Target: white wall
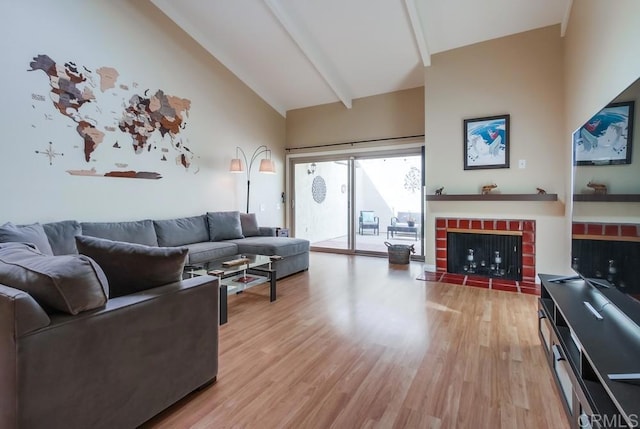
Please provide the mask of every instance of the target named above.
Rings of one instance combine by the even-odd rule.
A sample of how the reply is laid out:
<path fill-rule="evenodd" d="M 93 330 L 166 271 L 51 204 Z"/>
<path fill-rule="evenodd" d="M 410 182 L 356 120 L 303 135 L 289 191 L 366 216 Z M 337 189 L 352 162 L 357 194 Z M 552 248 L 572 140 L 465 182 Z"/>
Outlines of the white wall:
<path fill-rule="evenodd" d="M 228 166 L 238 144 L 249 153 L 263 143 L 272 149 L 277 171 L 277 175 L 260 175 L 255 165 L 252 175 L 251 211 L 257 211 L 260 225 L 283 225 L 283 210 L 278 205 L 284 186 L 284 165 L 285 120 L 149 3 L 130 0 L 98 1 L 63 0 L 52 2 L 44 1 L 4 2 L 0 21 L 5 37 L 0 38 L 3 64 L 0 74 L 3 84 L 3 112 L 0 123 L 4 133 L 0 148 L 0 194 L 2 198 L 0 222 L 43 222 L 71 218 L 81 220 L 131 220 L 145 218 L 165 218 L 198 214 L 215 210 L 245 210 L 246 176 L 228 174 Z M 164 176 L 159 180 L 129 179 L 71 176 L 65 170 L 94 167 L 99 170 L 114 169 L 105 154 L 94 153 L 96 161 L 83 163 L 82 140 L 75 130 L 75 122 L 51 109 L 49 78 L 41 71 L 27 71 L 32 57 L 45 53 L 59 63 L 70 61 L 93 70 L 103 66 L 115 67 L 120 74 L 119 83 L 138 83 L 140 91 L 161 89 L 170 94 L 192 100 L 186 129 L 181 133 L 196 156 L 193 167 L 186 171 L 171 162 L 160 164 L 140 156 L 122 156 L 130 164 L 128 168 L 158 171 Z M 131 137 L 118 131 L 106 135 L 104 144 L 112 145 L 116 139 L 125 151 L 130 149 Z M 50 140 L 55 150 L 65 154 L 55 158 L 51 167 L 46 158 L 34 151 L 46 149 Z M 33 94 L 45 95 L 45 102 L 31 99 Z M 43 119 L 47 107 L 51 113 L 51 120 Z"/>

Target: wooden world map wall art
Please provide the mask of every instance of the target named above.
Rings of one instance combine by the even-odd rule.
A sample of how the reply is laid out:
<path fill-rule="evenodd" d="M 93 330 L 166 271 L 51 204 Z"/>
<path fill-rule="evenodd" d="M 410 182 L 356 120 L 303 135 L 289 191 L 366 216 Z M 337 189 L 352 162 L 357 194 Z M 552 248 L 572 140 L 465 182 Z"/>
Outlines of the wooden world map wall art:
<path fill-rule="evenodd" d="M 197 175 L 199 169 L 193 162 L 197 158 L 188 145 L 188 140 L 185 136 L 191 101 L 187 99 L 167 94 L 162 90 L 139 89 L 138 82 L 123 83 L 116 68 L 104 66 L 94 70 L 71 62 L 58 63 L 47 55 L 41 54 L 32 58 L 29 71 L 42 71 L 49 80 L 50 91 L 47 95 L 32 93 L 33 108 L 44 123 L 34 122 L 31 127 L 45 126 L 61 114 L 78 137 L 77 141 L 71 142 L 72 148 L 56 148 L 51 141 L 46 149 L 36 150 L 36 154 L 46 154 L 50 164 L 63 152 L 67 154 L 64 158 L 78 159 L 78 168 L 65 170 L 68 174 L 79 176 L 93 176 L 150 179 L 159 179 L 163 176 L 157 171 L 146 171 L 160 169 L 174 161 L 175 167 Z M 133 170 L 130 164 L 143 167 Z"/>

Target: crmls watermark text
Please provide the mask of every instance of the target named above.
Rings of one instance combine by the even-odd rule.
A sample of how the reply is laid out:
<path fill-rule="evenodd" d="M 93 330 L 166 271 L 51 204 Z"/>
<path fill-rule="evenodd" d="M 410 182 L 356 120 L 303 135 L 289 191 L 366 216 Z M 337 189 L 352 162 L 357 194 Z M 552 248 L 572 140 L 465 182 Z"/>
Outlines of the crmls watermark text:
<path fill-rule="evenodd" d="M 636 414 L 629 414 L 627 421 L 621 414 L 607 415 L 594 414 L 590 416 L 583 414 L 578 419 L 579 428 L 603 427 L 620 428 L 628 428 L 637 427 L 640 422 L 640 417 Z"/>

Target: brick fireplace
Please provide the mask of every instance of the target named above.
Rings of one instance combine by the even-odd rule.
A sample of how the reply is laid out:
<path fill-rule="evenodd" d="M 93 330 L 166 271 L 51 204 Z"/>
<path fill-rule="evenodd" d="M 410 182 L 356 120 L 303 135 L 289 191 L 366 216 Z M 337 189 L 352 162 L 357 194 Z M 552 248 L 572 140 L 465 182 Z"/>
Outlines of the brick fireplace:
<path fill-rule="evenodd" d="M 640 225 L 632 224 L 589 222 L 573 222 L 572 227 L 572 267 L 583 275 L 590 278 L 602 278 L 621 286 L 633 284 L 635 279 L 640 276 L 640 266 L 638 262 L 640 257 Z M 626 291 L 630 293 L 635 295 L 635 291 Z"/>
<path fill-rule="evenodd" d="M 539 294 L 540 288 L 535 282 L 536 273 L 535 266 L 535 230 L 536 224 L 535 220 L 517 219 L 513 220 L 507 219 L 438 218 L 436 219 L 436 272 L 435 278 L 439 281 L 470 286 L 532 294 Z M 522 259 L 521 267 L 521 280 L 508 280 L 500 278 L 481 276 L 474 274 L 465 274 L 451 273 L 447 271 L 448 263 L 448 247 L 447 238 L 449 232 L 458 232 L 474 234 L 517 235 L 522 237 L 521 255 Z"/>
<path fill-rule="evenodd" d="M 638 226 L 634 224 L 600 223 L 594 222 L 573 222 L 572 227 L 572 234 L 573 238 L 582 239 L 594 238 L 595 239 L 599 238 L 611 240 L 619 240 L 635 238 L 640 238 L 640 232 Z"/>

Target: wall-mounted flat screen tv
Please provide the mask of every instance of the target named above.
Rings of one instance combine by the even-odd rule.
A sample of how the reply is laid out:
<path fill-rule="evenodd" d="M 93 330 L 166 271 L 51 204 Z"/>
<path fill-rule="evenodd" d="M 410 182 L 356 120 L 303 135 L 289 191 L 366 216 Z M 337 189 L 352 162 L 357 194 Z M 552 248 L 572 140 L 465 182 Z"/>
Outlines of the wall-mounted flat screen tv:
<path fill-rule="evenodd" d="M 572 269 L 593 286 L 599 288 L 607 299 L 614 304 L 640 327 L 640 137 L 633 134 L 633 125 L 639 119 L 635 107 L 640 99 L 640 78 L 573 133 L 573 192 L 571 261 Z"/>

